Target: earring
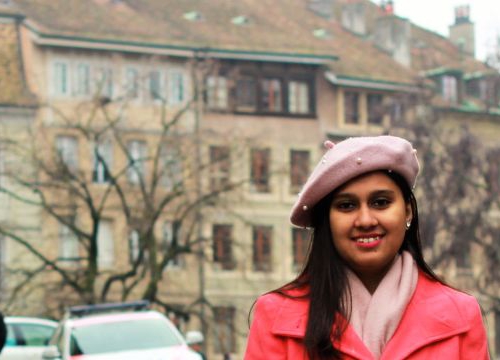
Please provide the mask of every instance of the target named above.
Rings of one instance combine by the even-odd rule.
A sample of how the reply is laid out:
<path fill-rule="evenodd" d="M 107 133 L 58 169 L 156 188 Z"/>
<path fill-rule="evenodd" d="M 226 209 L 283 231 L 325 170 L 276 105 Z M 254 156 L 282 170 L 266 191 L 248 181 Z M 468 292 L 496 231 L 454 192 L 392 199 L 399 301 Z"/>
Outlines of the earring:
<path fill-rule="evenodd" d="M 411 220 L 407 220 L 406 223 L 406 230 L 408 230 L 410 228 L 411 224 Z"/>

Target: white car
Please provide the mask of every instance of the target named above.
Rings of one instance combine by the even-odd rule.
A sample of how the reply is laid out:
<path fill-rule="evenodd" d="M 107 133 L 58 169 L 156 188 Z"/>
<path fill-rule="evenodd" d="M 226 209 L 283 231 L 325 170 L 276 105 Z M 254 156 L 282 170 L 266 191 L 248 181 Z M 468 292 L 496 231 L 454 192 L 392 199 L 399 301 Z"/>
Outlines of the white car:
<path fill-rule="evenodd" d="M 0 360 L 41 360 L 43 351 L 46 349 L 47 345 L 57 326 L 57 322 L 45 319 L 29 317 L 11 317 L 4 318 L 7 329 L 7 336 L 5 345 L 0 355 Z"/>
<path fill-rule="evenodd" d="M 43 360 L 165 360 L 201 360 L 200 356 L 189 348 L 181 334 L 171 322 L 162 314 L 156 311 L 146 309 L 137 311 L 129 302 L 122 304 L 105 304 L 72 308 L 61 322 L 50 342 L 50 346 L 43 353 Z M 126 311 L 129 304 L 135 311 Z M 115 307 L 118 311 L 112 312 Z"/>

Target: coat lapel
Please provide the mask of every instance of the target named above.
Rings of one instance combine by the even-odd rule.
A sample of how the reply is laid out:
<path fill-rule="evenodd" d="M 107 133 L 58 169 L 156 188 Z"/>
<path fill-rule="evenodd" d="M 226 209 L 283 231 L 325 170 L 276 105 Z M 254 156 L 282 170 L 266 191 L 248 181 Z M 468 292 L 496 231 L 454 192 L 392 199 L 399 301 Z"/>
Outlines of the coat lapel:
<path fill-rule="evenodd" d="M 281 307 L 277 309 L 278 313 L 272 326 L 271 332 L 276 335 L 293 337 L 296 338 L 304 338 L 307 324 L 309 301 L 306 299 L 295 299 L 285 298 Z"/>
<path fill-rule="evenodd" d="M 450 296 L 450 292 L 440 284 L 432 281 L 425 275 L 420 273 L 417 289 L 394 335 L 388 343 L 380 359 L 406 358 L 412 353 L 427 345 L 468 331 L 470 326 L 460 310 Z"/>
<path fill-rule="evenodd" d="M 426 275 L 420 273 L 417 288 L 394 335 L 385 348 L 380 360 L 387 359 L 406 358 L 412 353 L 426 345 L 445 339 L 458 334 L 468 332 L 470 326 L 458 308 L 456 303 L 451 299 L 449 291 L 440 284 L 429 280 Z M 308 316 L 309 303 L 308 299 L 298 299 L 284 298 L 280 307 L 276 309 L 277 315 L 272 325 L 271 332 L 276 335 L 301 339 L 305 336 Z M 352 327 L 348 326 L 338 347 L 343 353 L 355 359 L 374 359 L 372 354 L 363 343 Z"/>

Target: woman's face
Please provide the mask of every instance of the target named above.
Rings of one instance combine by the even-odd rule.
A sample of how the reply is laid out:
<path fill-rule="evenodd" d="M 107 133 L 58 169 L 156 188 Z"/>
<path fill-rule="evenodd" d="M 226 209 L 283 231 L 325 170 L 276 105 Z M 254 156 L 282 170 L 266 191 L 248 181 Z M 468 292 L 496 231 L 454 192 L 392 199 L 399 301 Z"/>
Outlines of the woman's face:
<path fill-rule="evenodd" d="M 382 172 L 378 171 L 362 175 L 346 183 L 337 190 L 333 197 L 330 209 L 330 226 L 334 244 L 339 254 L 362 281 L 366 279 L 377 279 L 375 287 L 388 270 L 403 242 L 406 229 L 406 223 L 412 216 L 410 203 L 405 203 L 401 190 L 392 179 Z"/>

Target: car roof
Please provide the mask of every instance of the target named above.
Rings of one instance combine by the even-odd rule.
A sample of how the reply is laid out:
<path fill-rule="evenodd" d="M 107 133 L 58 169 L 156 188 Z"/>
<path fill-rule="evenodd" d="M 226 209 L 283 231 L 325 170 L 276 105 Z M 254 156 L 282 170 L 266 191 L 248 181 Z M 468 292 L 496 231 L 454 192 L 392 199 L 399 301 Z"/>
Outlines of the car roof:
<path fill-rule="evenodd" d="M 132 312 L 122 312 L 104 313 L 100 313 L 92 315 L 85 315 L 84 317 L 76 318 L 69 318 L 68 322 L 71 327 L 83 327 L 93 325 L 106 323 L 121 322 L 125 322 L 133 320 L 154 319 L 166 319 L 166 317 L 160 313 L 153 310 L 148 311 Z"/>
<path fill-rule="evenodd" d="M 43 325 L 53 327 L 57 327 L 58 322 L 49 319 L 33 317 L 15 316 L 8 316 L 4 318 L 4 320 L 6 324 L 28 324 Z"/>

